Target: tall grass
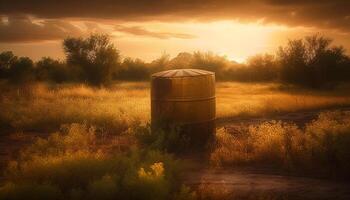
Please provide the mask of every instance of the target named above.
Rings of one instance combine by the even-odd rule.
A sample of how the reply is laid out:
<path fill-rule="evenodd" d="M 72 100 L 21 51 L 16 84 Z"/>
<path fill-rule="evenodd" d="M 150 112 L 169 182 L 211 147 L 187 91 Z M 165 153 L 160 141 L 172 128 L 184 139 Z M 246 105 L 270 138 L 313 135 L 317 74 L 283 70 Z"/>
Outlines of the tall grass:
<path fill-rule="evenodd" d="M 271 83 L 246 83 L 224 82 L 219 82 L 216 87 L 217 99 L 217 118 L 244 117 L 250 117 L 272 115 L 287 112 L 292 112 L 317 109 L 324 108 L 344 106 L 350 106 L 350 98 L 349 87 L 331 91 L 317 91 L 298 88 L 288 88 L 282 85 Z"/>
<path fill-rule="evenodd" d="M 139 121 L 146 121 L 149 117 L 148 106 L 149 104 L 148 91 L 142 88 L 144 84 L 119 84 L 115 88 L 107 89 L 101 89 L 91 88 L 84 85 L 64 85 L 51 88 L 47 85 L 38 85 L 29 88 L 14 90 L 10 90 L 1 95 L 0 107 L 2 111 L 0 115 L 0 121 L 4 127 L 17 130 L 52 131 L 58 129 L 61 124 L 80 123 L 92 124 L 105 132 L 114 133 L 119 133 L 125 131 L 133 123 Z"/>
<path fill-rule="evenodd" d="M 214 166 L 234 166 L 248 164 L 263 164 L 281 168 L 293 172 L 329 177 L 337 177 L 346 178 L 350 176 L 348 169 L 350 166 L 350 112 L 326 112 L 320 114 L 317 119 L 306 125 L 305 129 L 299 129 L 296 125 L 289 123 L 283 123 L 279 121 L 273 121 L 267 122 L 257 125 L 252 125 L 248 127 L 243 127 L 235 133 L 230 133 L 224 129 L 220 129 L 217 134 L 217 146 L 211 155 L 211 161 Z"/>
<path fill-rule="evenodd" d="M 12 131 L 39 131 L 41 132 L 57 130 L 61 124 L 80 123 L 85 123 L 94 125 L 97 129 L 101 129 L 105 132 L 114 133 L 118 134 L 128 129 L 129 126 L 135 123 L 147 123 L 150 119 L 150 107 L 149 84 L 145 82 L 125 82 L 113 85 L 111 88 L 93 88 L 82 85 L 56 85 L 52 86 L 45 84 L 40 84 L 18 88 L 4 84 L 0 85 L 1 89 L 0 100 L 0 129 Z M 217 83 L 217 118 L 221 119 L 240 116 L 261 116 L 274 114 L 278 113 L 320 108 L 345 106 L 350 104 L 350 98 L 347 88 L 336 92 L 332 91 L 323 92 L 321 91 L 299 90 L 283 90 L 279 89 L 280 85 L 276 84 L 257 84 L 222 82 Z"/>

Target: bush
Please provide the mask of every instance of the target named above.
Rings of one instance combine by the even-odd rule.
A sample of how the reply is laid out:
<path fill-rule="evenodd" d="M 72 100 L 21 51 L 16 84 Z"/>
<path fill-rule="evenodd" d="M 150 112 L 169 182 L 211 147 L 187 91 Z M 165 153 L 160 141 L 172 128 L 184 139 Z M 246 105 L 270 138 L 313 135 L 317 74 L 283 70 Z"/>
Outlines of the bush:
<path fill-rule="evenodd" d="M 276 122 L 276 121 L 267 122 L 257 125 L 252 125 L 248 128 L 243 128 L 235 134 L 231 134 L 223 129 L 219 130 L 217 134 L 217 146 L 211 155 L 212 164 L 216 166 L 226 165 L 235 165 L 251 163 L 268 165 L 285 169 L 291 172 L 295 172 L 320 176 L 348 178 L 350 174 L 347 169 L 350 165 L 350 114 L 347 112 L 326 112 L 319 115 L 317 119 L 306 125 L 305 129 L 299 129 L 296 125 L 289 123 Z"/>
<path fill-rule="evenodd" d="M 133 132 L 140 142 L 148 148 L 151 149 L 159 150 L 174 153 L 180 153 L 184 152 L 189 149 L 190 145 L 189 143 L 189 139 L 186 135 L 181 133 L 181 126 L 172 126 L 165 129 L 158 126 L 151 127 L 151 125 L 149 124 L 145 126 L 137 126 Z"/>
<path fill-rule="evenodd" d="M 39 198 L 62 199 L 170 199 L 174 196 L 184 195 L 179 181 L 180 165 L 179 161 L 173 159 L 170 155 L 153 150 L 143 150 L 135 147 L 123 152 L 109 152 L 102 148 L 104 144 L 98 145 L 98 139 L 100 136 L 96 134 L 93 127 L 89 127 L 85 125 L 73 124 L 64 128 L 61 132 L 53 134 L 47 139 L 40 139 L 35 143 L 22 152 L 19 159 L 10 163 L 6 172 L 6 184 L 0 188 L 0 196 L 4 199 L 35 199 Z"/>

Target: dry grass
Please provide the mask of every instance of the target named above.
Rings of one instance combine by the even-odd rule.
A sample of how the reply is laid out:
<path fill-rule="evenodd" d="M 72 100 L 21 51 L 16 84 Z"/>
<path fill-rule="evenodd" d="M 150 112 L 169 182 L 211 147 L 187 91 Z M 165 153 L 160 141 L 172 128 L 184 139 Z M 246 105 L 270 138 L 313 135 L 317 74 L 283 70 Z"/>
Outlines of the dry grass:
<path fill-rule="evenodd" d="M 34 86 L 19 89 L 4 85 L 1 86 L 0 106 L 0 125 L 1 129 L 7 129 L 19 131 L 53 131 L 60 127 L 61 124 L 80 123 L 92 124 L 106 132 L 117 133 L 125 131 L 132 123 L 139 122 L 148 122 L 150 118 L 150 110 L 149 83 L 145 82 L 125 82 L 116 84 L 111 88 L 93 88 L 82 85 L 62 85 L 50 86 L 43 84 L 38 84 Z M 287 92 L 279 89 L 280 85 L 274 84 L 250 84 L 227 82 L 221 82 L 217 84 L 217 117 L 221 118 L 243 116 L 258 116 L 293 111 L 312 109 L 335 106 L 336 107 L 350 104 L 350 96 L 345 92 L 320 92 L 301 90 L 295 90 Z"/>
<path fill-rule="evenodd" d="M 279 121 L 272 121 L 246 127 L 241 127 L 241 130 L 235 133 L 231 133 L 221 128 L 217 133 L 217 145 L 211 156 L 211 161 L 214 166 L 233 166 L 251 164 L 261 164 L 281 168 L 293 172 L 319 176 L 346 178 L 350 176 L 347 169 L 350 167 L 350 112 L 326 112 L 320 114 L 317 119 L 308 124 L 302 129 L 291 123 L 283 123 Z"/>
<path fill-rule="evenodd" d="M 350 105 L 350 93 L 345 89 L 335 91 L 337 92 L 325 91 L 313 91 L 309 90 L 292 88 L 293 89 L 282 89 L 281 85 L 270 83 L 258 84 L 246 83 L 224 82 L 219 82 L 216 87 L 217 97 L 217 114 L 218 118 L 234 117 L 239 116 L 259 116 L 268 115 L 285 112 L 292 112 L 304 110 L 319 109 L 319 108 L 343 106 Z"/>
<path fill-rule="evenodd" d="M 96 89 L 88 87 L 84 85 L 62 85 L 57 87 L 51 88 L 46 85 L 38 85 L 26 90 L 10 90 L 2 95 L 0 103 L 0 107 L 2 111 L 0 114 L 0 122 L 16 130 L 26 130 L 49 131 L 57 130 L 61 124 L 80 123 L 92 124 L 104 130 L 104 132 L 119 133 L 127 129 L 130 125 L 136 121 L 147 121 L 149 118 L 149 99 L 147 87 L 144 87 L 145 83 L 125 83 L 116 85 L 113 89 Z"/>

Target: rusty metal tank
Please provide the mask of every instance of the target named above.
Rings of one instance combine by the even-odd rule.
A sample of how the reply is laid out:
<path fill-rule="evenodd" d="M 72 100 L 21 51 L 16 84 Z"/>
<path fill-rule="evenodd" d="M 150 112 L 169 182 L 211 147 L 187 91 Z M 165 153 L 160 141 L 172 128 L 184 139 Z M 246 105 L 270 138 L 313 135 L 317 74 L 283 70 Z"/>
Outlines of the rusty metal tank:
<path fill-rule="evenodd" d="M 215 73 L 208 71 L 196 69 L 178 69 L 176 70 L 169 70 L 156 73 L 151 76 L 151 112 L 152 124 L 161 121 L 167 124 L 173 124 L 181 126 L 181 132 L 189 138 L 191 146 L 195 148 L 205 146 L 212 137 L 215 131 L 215 116 L 216 110 L 215 87 Z"/>

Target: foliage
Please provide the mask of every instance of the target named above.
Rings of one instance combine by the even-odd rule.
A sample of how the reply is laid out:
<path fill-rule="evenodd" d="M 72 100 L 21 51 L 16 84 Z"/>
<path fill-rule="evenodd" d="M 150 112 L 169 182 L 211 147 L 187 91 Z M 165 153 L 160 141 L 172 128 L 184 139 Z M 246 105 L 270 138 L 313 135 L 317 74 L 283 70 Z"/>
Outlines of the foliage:
<path fill-rule="evenodd" d="M 18 160 L 11 162 L 6 172 L 6 183 L 0 189 L 0 199 L 35 199 L 39 198 L 62 199 L 157 199 L 172 199 L 172 197 L 183 197 L 190 193 L 186 190 L 182 189 L 179 179 L 180 168 L 179 161 L 173 159 L 171 155 L 152 150 L 143 150 L 135 147 L 123 152 L 108 152 L 103 149 L 103 145 L 99 146 L 97 141 L 100 136 L 96 133 L 94 128 L 86 125 L 72 124 L 73 125 L 63 127 L 61 131 L 53 134 L 47 139 L 40 139 L 22 152 Z"/>
<path fill-rule="evenodd" d="M 317 119 L 306 125 L 305 129 L 300 129 L 294 124 L 277 121 L 266 122 L 258 125 L 252 125 L 248 128 L 241 128 L 241 130 L 236 130 L 236 134 L 232 134 L 222 129 L 217 132 L 217 147 L 214 151 L 211 156 L 212 163 L 217 166 L 224 165 L 232 165 L 252 163 L 268 164 L 269 165 L 283 168 L 292 172 L 305 173 L 321 176 L 334 176 L 344 178 L 350 175 L 347 170 L 350 165 L 350 116 L 348 112 L 326 112 L 320 114 Z"/>
<path fill-rule="evenodd" d="M 109 37 L 106 35 L 100 35 L 96 34 L 86 38 L 68 38 L 63 41 L 64 50 L 67 58 L 67 64 L 74 69 L 80 79 L 81 80 L 95 86 L 106 85 L 110 83 L 113 73 L 118 65 L 119 57 L 119 53 L 118 51 L 111 42 Z"/>
<path fill-rule="evenodd" d="M 133 133 L 138 139 L 138 140 L 148 148 L 153 149 L 169 152 L 176 153 L 180 153 L 189 149 L 190 145 L 189 142 L 189 138 L 185 134 L 181 134 L 181 130 L 180 126 L 172 126 L 165 129 L 153 125 L 153 128 L 149 123 L 145 126 L 135 126 Z"/>
<path fill-rule="evenodd" d="M 11 67 L 18 58 L 12 53 L 14 52 L 9 51 L 5 51 L 0 53 L 0 78 L 8 78 L 9 74 L 8 74 Z"/>
<path fill-rule="evenodd" d="M 115 79 L 124 80 L 147 80 L 150 76 L 150 70 L 147 64 L 141 60 L 139 59 L 125 58 L 121 64 L 120 68 L 115 74 Z"/>
<path fill-rule="evenodd" d="M 36 63 L 36 68 L 35 70 L 37 79 L 41 81 L 51 81 L 59 83 L 61 83 L 70 79 L 68 70 L 65 64 L 65 63 L 53 59 L 49 57 L 44 57 Z"/>
<path fill-rule="evenodd" d="M 348 80 L 349 70 L 349 58 L 345 55 L 343 46 L 335 47 L 330 46 L 332 41 L 331 39 L 316 35 L 305 37 L 305 40 L 290 40 L 287 46 L 281 47 L 277 53 L 281 68 L 281 80 L 290 83 L 302 85 L 315 88 L 321 88 L 335 82 Z"/>
<path fill-rule="evenodd" d="M 252 82 L 279 82 L 283 84 L 291 84 L 300 86 L 320 89 L 325 88 L 330 88 L 342 82 L 348 82 L 350 75 L 350 58 L 345 53 L 345 49 L 340 46 L 332 46 L 332 40 L 322 36 L 314 35 L 299 39 L 289 40 L 286 46 L 281 46 L 275 54 L 264 54 L 256 55 L 248 59 L 246 63 L 239 63 L 230 60 L 226 57 L 217 55 L 211 52 L 202 52 L 198 51 L 191 53 L 185 52 L 181 52 L 172 59 L 169 54 L 164 53 L 158 58 L 150 62 L 145 62 L 139 59 L 125 58 L 120 63 L 120 56 L 118 51 L 114 46 L 108 36 L 96 34 L 86 38 L 68 38 L 63 41 L 63 45 L 66 56 L 66 63 L 60 61 L 45 57 L 38 61 L 34 69 L 37 80 L 54 82 L 73 81 L 85 82 L 93 86 L 109 85 L 113 79 L 118 80 L 146 80 L 150 78 L 151 74 L 163 70 L 187 68 L 194 68 L 207 70 L 215 72 L 217 80 Z M 28 58 L 22 58 L 18 59 L 12 52 L 5 51 L 0 54 L 0 70 L 1 74 L 0 78 L 11 79 L 13 83 L 18 79 L 18 83 L 25 82 L 30 76 L 33 80 L 33 70 L 27 70 L 33 67 Z"/>
<path fill-rule="evenodd" d="M 20 57 L 14 61 L 8 70 L 8 73 L 9 81 L 14 84 L 24 84 L 30 82 L 34 80 L 34 66 L 33 62 L 30 58 L 26 57 Z"/>

